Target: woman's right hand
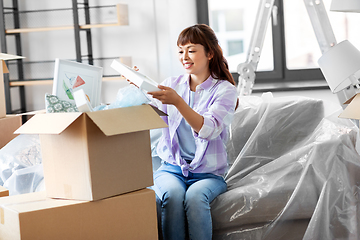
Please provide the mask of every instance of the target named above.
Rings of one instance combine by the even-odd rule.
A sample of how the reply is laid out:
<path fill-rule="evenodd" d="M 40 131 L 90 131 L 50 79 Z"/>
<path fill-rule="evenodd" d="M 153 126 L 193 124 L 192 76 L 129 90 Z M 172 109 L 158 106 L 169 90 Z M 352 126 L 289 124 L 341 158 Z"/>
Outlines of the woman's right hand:
<path fill-rule="evenodd" d="M 164 104 L 169 104 L 173 105 L 177 107 L 178 103 L 182 101 L 180 100 L 183 100 L 177 93 L 175 90 L 169 87 L 158 85 L 159 91 L 148 92 L 148 94 L 152 95 L 152 97 L 159 100 L 160 101 Z"/>

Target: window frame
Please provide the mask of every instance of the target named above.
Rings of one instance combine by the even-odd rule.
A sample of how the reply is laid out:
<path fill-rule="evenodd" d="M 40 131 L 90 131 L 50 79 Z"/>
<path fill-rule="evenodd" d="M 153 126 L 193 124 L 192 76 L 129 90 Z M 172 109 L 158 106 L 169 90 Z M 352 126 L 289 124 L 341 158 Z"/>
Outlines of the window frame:
<path fill-rule="evenodd" d="M 329 89 L 328 85 L 320 69 L 319 68 L 309 69 L 303 69 L 291 70 L 286 67 L 286 58 L 285 35 L 284 17 L 283 10 L 283 0 L 275 0 L 274 5 L 276 5 L 278 9 L 277 20 L 277 25 L 272 24 L 273 18 L 271 22 L 272 30 L 274 71 L 256 71 L 256 77 L 253 92 L 261 92 L 265 90 L 277 91 L 292 90 L 306 90 L 325 89 Z M 197 22 L 209 25 L 209 21 L 208 0 L 196 0 L 197 14 Z M 231 72 L 236 82 L 238 81 L 239 74 L 236 72 Z"/>

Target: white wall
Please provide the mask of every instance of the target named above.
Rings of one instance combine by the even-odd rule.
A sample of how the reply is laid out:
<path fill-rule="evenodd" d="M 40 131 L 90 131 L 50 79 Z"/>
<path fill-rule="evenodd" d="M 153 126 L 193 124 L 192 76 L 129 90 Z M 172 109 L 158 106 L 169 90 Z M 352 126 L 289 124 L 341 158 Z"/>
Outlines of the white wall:
<path fill-rule="evenodd" d="M 159 82 L 168 76 L 182 74 L 182 68 L 177 59 L 177 48 L 176 43 L 177 37 L 181 30 L 196 23 L 196 9 L 194 0 L 90 0 L 90 5 L 111 5 L 119 3 L 127 3 L 129 10 L 129 26 L 120 26 L 105 28 L 92 29 L 93 49 L 94 57 L 106 57 L 131 56 L 133 65 L 138 66 L 142 72 Z M 73 31 L 69 30 L 60 31 L 42 32 L 22 34 L 23 55 L 27 57 L 27 61 L 52 60 L 56 58 L 75 59 L 75 51 Z M 26 86 L 26 103 L 28 111 L 44 109 L 44 96 L 46 92 L 52 93 L 52 85 Z M 275 92 L 273 96 L 297 95 L 323 99 L 328 113 L 336 110 L 339 106 L 337 97 L 328 90 L 320 90 L 322 91 Z M 71 7 L 71 0 L 56 1 L 40 0 L 33 1 L 19 0 L 20 10 L 46 9 Z M 112 102 L 115 98 L 118 89 L 126 85 L 126 81 L 102 82 L 102 102 Z M 71 24 L 72 20 L 71 15 L 56 15 L 55 18 L 53 14 L 43 15 L 40 24 L 49 24 L 57 21 L 61 24 Z M 13 110 L 19 107 L 19 97 L 16 89 L 12 89 L 12 100 Z M 9 38 L 8 43 L 8 53 L 16 54 L 14 47 Z M 108 12 L 101 18 L 111 19 L 115 13 Z M 23 19 L 22 26 L 28 24 L 33 16 L 28 15 L 28 19 Z M 5 0 L 5 4 L 11 5 L 11 0 Z M 52 68 L 39 71 L 48 71 L 53 72 Z M 37 74 L 36 70 L 33 72 L 25 74 Z"/>

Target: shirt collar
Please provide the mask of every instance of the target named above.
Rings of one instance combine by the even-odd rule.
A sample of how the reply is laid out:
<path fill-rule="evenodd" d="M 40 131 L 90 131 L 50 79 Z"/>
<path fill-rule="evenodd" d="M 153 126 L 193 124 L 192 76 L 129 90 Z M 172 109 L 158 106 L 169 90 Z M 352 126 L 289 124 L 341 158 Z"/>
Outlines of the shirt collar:
<path fill-rule="evenodd" d="M 197 86 L 197 89 L 202 89 L 208 91 L 210 91 L 212 87 L 216 84 L 218 80 L 215 79 L 210 75 L 204 82 Z M 182 83 L 187 84 L 188 87 L 190 87 L 190 82 L 189 84 L 190 76 L 189 74 L 185 74 Z"/>

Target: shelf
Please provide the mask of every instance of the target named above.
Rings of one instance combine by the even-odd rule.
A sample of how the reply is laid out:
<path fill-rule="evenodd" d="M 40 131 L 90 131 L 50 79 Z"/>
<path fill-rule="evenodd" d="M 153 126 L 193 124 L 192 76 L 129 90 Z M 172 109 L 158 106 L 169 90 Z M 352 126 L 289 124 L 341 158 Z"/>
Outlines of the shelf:
<path fill-rule="evenodd" d="M 10 87 L 25 86 L 43 85 L 49 85 L 53 83 L 53 80 L 33 80 L 29 81 L 10 81 L 10 84 L 9 82 Z"/>
<path fill-rule="evenodd" d="M 128 17 L 128 6 L 125 4 L 118 4 L 116 5 L 117 13 L 117 22 L 113 23 L 106 23 L 92 24 L 88 24 L 80 25 L 79 28 L 82 29 L 101 28 L 105 27 L 118 26 L 124 26 L 129 24 Z M 5 30 L 5 33 L 8 34 L 24 33 L 35 32 L 49 31 L 64 30 L 74 29 L 74 25 L 70 25 L 68 26 L 44 27 L 30 28 L 8 29 Z"/>
<path fill-rule="evenodd" d="M 51 85 L 53 84 L 53 80 L 28 80 L 26 81 L 10 81 L 10 83 L 9 83 L 11 87 L 25 86 L 29 86 L 46 85 Z M 102 81 L 108 81 L 123 80 L 127 80 L 123 77 L 119 77 L 121 76 L 117 77 L 103 77 Z"/>
<path fill-rule="evenodd" d="M 9 87 L 27 86 L 40 85 L 45 85 L 52 84 L 53 72 L 55 61 L 48 60 L 46 61 L 22 62 L 22 67 L 24 71 L 28 72 L 27 78 L 20 79 L 16 74 L 18 66 L 16 61 L 10 61 L 7 63 L 8 67 L 10 73 L 13 78 L 9 80 Z M 117 71 L 110 67 L 112 60 L 117 60 L 129 66 L 132 66 L 132 61 L 131 57 L 125 56 L 120 57 L 93 58 L 93 66 L 103 67 L 103 81 L 122 80 L 122 79 Z M 87 59 L 83 59 L 81 63 L 89 64 Z M 76 61 L 73 59 L 66 59 L 70 61 Z"/>
<path fill-rule="evenodd" d="M 7 40 L 6 36 L 12 36 L 11 40 L 14 41 L 17 55 L 21 55 L 22 50 L 21 37 L 22 33 L 68 30 L 74 30 L 74 40 L 76 57 L 75 61 L 103 67 L 103 81 L 126 80 L 117 73 L 110 70 L 110 64 L 103 61 L 114 60 L 108 57 L 97 58 L 93 58 L 91 28 L 99 28 L 129 25 L 128 14 L 128 4 L 93 6 L 89 6 L 89 0 L 82 0 L 81 4 L 78 0 L 71 0 L 72 7 L 66 8 L 31 10 L 20 11 L 19 8 L 18 0 L 12 0 L 12 7 L 4 7 L 4 3 L 0 0 L 0 43 L 2 49 L 7 49 Z M 54 61 L 47 60 L 34 62 L 26 62 L 22 61 L 9 61 L 8 66 L 12 79 L 9 74 L 4 75 L 5 81 L 5 94 L 6 110 L 9 114 L 15 111 L 26 112 L 25 91 L 25 86 L 48 85 L 53 85 L 53 72 L 52 72 Z M 20 110 L 13 110 L 11 104 L 11 87 L 17 88 L 19 92 Z M 81 40 L 81 36 L 86 38 L 86 54 L 82 54 Z M 127 61 L 129 57 L 121 57 L 122 61 Z M 80 36 L 80 32 L 86 32 Z M 97 18 L 90 18 L 95 15 Z M 100 61 L 96 65 L 95 61 Z"/>

